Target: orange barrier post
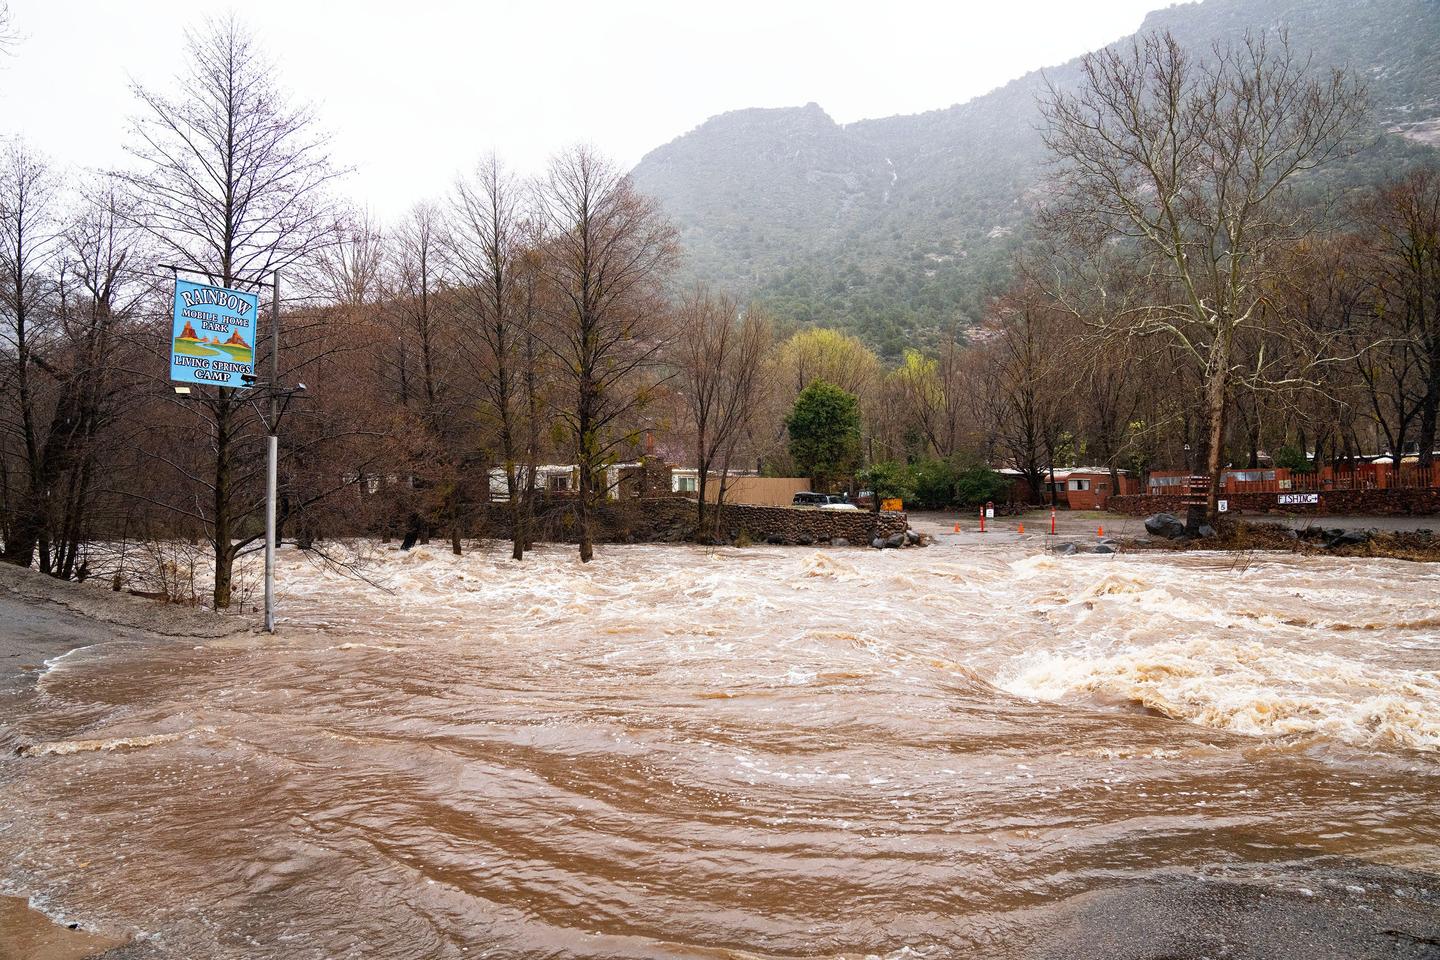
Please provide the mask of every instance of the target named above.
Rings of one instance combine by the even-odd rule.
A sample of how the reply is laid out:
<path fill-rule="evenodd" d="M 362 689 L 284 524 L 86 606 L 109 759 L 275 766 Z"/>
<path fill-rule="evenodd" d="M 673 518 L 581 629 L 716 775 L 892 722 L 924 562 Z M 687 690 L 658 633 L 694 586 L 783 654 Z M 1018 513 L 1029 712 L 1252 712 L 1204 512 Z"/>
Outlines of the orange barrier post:
<path fill-rule="evenodd" d="M 979 509 L 979 532 L 983 534 L 986 530 L 985 523 L 985 510 L 983 506 Z"/>
<path fill-rule="evenodd" d="M 1052 505 L 1050 513 L 1050 533 L 1052 536 L 1056 534 L 1056 508 Z"/>

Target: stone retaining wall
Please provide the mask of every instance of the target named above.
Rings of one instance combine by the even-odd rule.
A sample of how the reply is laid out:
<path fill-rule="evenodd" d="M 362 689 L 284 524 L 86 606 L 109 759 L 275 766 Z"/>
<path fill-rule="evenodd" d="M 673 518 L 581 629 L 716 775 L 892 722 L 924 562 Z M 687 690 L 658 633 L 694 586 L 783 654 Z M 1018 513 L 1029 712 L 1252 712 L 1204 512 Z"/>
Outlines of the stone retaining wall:
<path fill-rule="evenodd" d="M 818 544 L 841 538 L 856 546 L 867 545 L 876 537 L 884 539 L 908 530 L 908 516 L 903 512 L 833 511 L 805 508 L 747 505 L 725 505 L 719 529 L 722 539 L 733 542 L 742 532 L 753 542 L 775 542 L 791 544 Z M 597 507 L 593 534 L 598 543 L 680 542 L 694 540 L 697 518 L 697 502 L 682 496 L 625 501 L 611 501 Z M 537 519 L 536 539 L 541 542 L 577 542 L 578 534 L 573 502 L 553 501 L 542 504 Z M 505 504 L 486 504 L 482 514 L 484 536 L 509 537 L 509 517 Z"/>
<path fill-rule="evenodd" d="M 742 530 L 754 541 L 778 539 L 786 543 L 822 543 L 841 538 L 854 545 L 867 545 L 875 538 L 885 539 L 896 534 L 904 534 L 908 527 L 907 513 L 896 511 L 882 511 L 878 514 L 868 511 L 832 511 L 813 508 L 749 505 L 727 505 L 722 512 L 721 533 L 728 539 L 734 539 Z"/>
<path fill-rule="evenodd" d="M 1318 504 L 1279 504 L 1279 492 L 1247 492 L 1221 495 L 1228 503 L 1228 512 L 1234 514 L 1262 514 L 1266 513 L 1377 516 L 1414 516 L 1440 513 L 1440 488 L 1421 489 L 1334 490 L 1318 492 Z M 1183 517 L 1185 509 L 1182 495 L 1119 495 L 1110 499 L 1108 506 L 1110 512 L 1134 516 L 1146 516 L 1159 512 L 1169 512 Z"/>

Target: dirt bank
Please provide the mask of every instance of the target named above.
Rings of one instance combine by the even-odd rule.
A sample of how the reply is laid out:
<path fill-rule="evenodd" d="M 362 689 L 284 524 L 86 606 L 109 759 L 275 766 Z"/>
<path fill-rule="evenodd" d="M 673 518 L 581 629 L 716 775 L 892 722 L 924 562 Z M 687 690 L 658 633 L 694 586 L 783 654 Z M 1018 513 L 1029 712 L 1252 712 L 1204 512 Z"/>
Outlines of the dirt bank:
<path fill-rule="evenodd" d="M 81 584 L 58 581 L 35 570 L 0 563 L 0 596 L 27 601 L 39 607 L 53 605 L 96 622 L 143 631 L 153 635 L 213 638 L 247 632 L 255 628 L 256 618 L 250 615 L 220 614 L 188 607 L 168 604 L 109 589 L 106 585 L 93 581 Z"/>
<path fill-rule="evenodd" d="M 57 924 L 30 908 L 23 898 L 0 896 L 0 960 L 89 960 L 124 944 L 124 938 L 72 928 L 68 925 Z"/>
<path fill-rule="evenodd" d="M 1375 530 L 1361 543 L 1327 546 L 1328 537 L 1318 536 L 1319 528 L 1312 531 L 1298 530 L 1276 523 L 1222 518 L 1218 524 L 1217 536 L 1191 540 L 1168 540 L 1161 537 L 1123 537 L 1120 542 L 1125 549 L 1170 551 L 1217 550 L 1244 552 L 1261 550 L 1313 555 L 1396 559 L 1417 562 L 1440 562 L 1440 538 L 1423 531 Z M 1333 529 L 1364 530 L 1368 528 L 1337 528 Z"/>

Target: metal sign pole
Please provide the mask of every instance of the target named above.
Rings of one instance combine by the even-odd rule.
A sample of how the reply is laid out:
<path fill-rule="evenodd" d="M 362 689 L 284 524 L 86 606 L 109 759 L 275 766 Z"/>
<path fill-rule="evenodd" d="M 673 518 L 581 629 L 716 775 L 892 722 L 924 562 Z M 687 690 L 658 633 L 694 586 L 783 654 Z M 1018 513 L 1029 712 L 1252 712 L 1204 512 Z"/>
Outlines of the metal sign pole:
<path fill-rule="evenodd" d="M 267 477 L 266 532 L 264 587 L 264 631 L 274 633 L 274 574 L 277 526 L 278 447 L 279 381 L 280 312 L 279 305 L 279 271 L 272 273 L 272 324 L 270 362 L 270 406 L 267 442 Z"/>
<path fill-rule="evenodd" d="M 267 473 L 266 538 L 265 563 L 265 601 L 264 630 L 269 633 L 274 633 L 274 566 L 276 539 L 276 510 L 278 443 L 278 436 L 272 432 L 267 439 L 268 454 Z"/>

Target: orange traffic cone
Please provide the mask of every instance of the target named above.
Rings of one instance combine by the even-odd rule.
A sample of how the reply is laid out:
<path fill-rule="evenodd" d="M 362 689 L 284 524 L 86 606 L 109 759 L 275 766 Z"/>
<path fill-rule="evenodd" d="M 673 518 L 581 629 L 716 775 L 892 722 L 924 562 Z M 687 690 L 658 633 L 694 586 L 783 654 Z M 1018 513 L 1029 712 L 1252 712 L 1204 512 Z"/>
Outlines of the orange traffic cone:
<path fill-rule="evenodd" d="M 1097 537 L 1104 538 L 1104 532 L 1103 525 L 1099 525 L 1097 531 Z"/>
<path fill-rule="evenodd" d="M 954 524 L 954 532 L 959 534 L 960 530 L 960 526 L 958 522 Z"/>
<path fill-rule="evenodd" d="M 1018 530 L 1019 534 L 1024 534 L 1024 525 L 1022 521 L 1019 525 Z"/>

